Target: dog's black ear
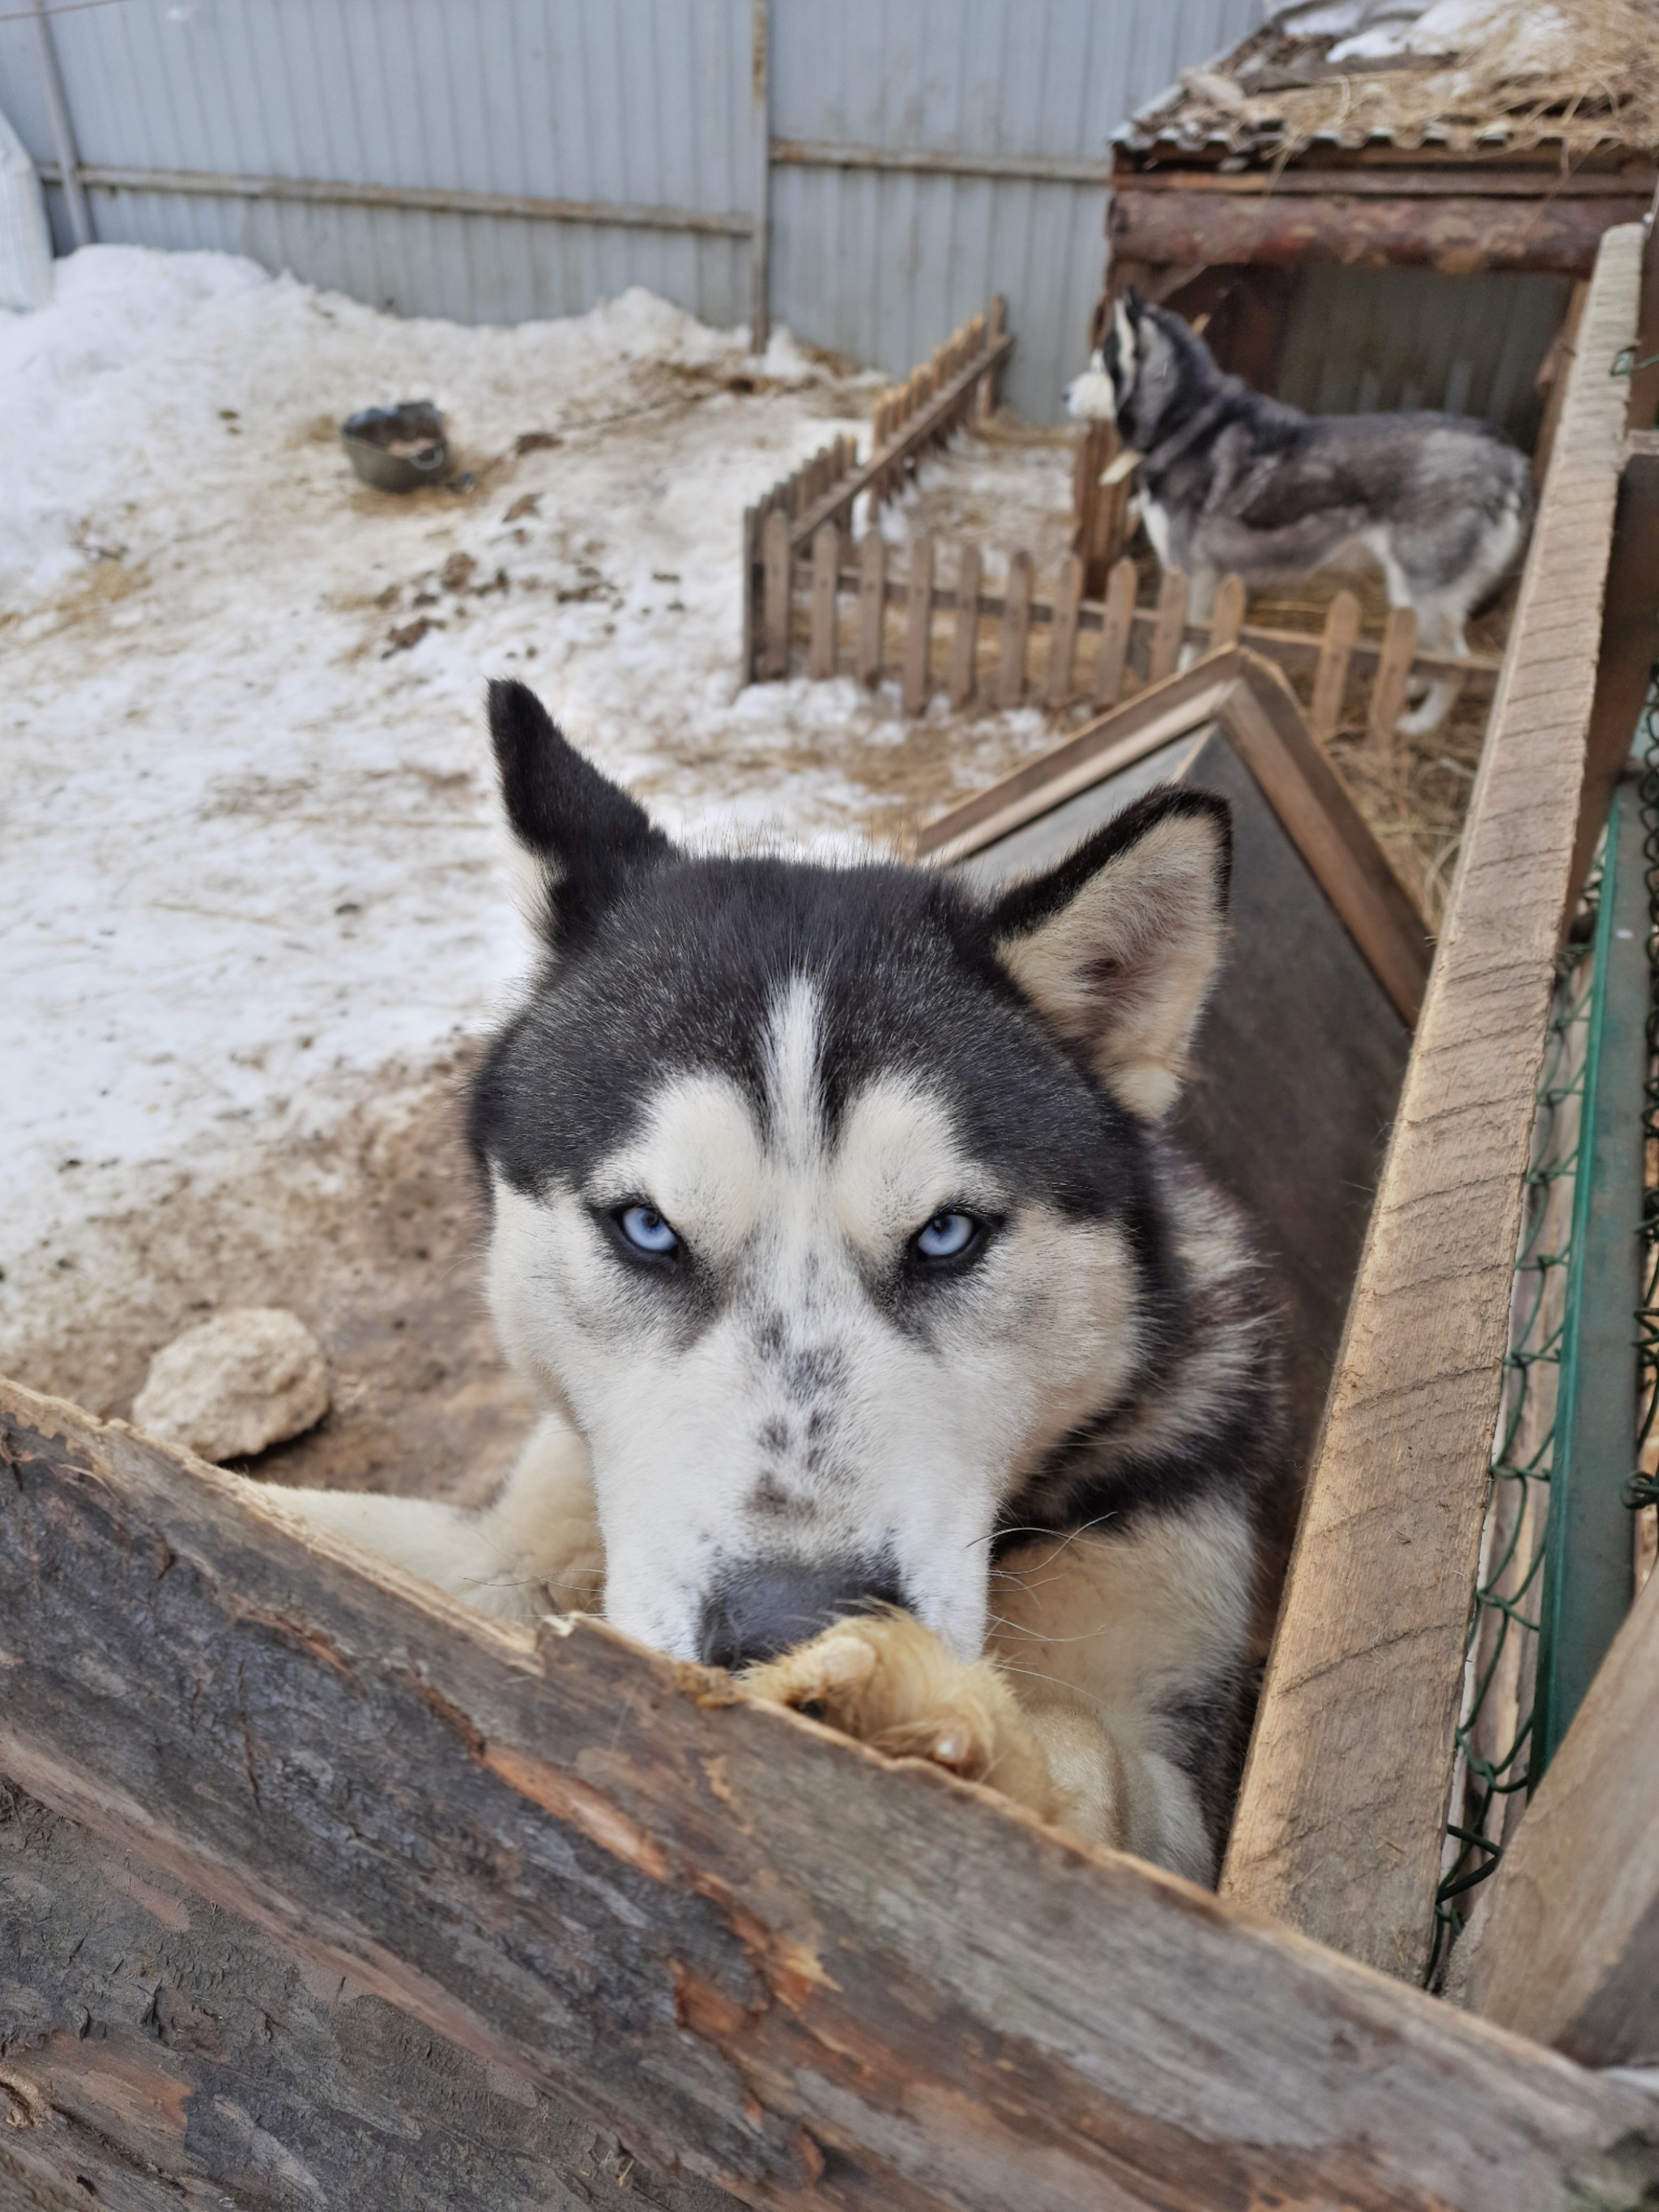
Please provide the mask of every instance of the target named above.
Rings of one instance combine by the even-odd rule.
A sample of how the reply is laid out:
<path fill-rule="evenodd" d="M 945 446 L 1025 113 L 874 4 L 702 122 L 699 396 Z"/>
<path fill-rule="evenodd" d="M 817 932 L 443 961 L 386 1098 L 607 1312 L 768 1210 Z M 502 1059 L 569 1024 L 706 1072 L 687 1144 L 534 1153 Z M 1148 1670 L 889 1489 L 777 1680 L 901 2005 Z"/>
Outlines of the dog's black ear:
<path fill-rule="evenodd" d="M 535 695 L 520 682 L 493 680 L 489 686 L 489 717 L 506 816 L 517 852 L 526 864 L 520 887 L 530 921 L 556 951 L 576 942 L 635 872 L 669 854 L 671 843 L 634 799 L 607 779 L 566 739 Z"/>
<path fill-rule="evenodd" d="M 1002 895 L 991 914 L 1000 959 L 1039 1012 L 1064 1042 L 1084 1052 L 1099 1080 L 1123 1106 L 1149 1119 L 1161 1116 L 1174 1101 L 1184 1076 L 1191 1037 L 1219 965 L 1224 942 L 1231 857 L 1231 813 L 1225 799 L 1207 792 L 1168 787 L 1149 793 L 1099 830 L 1053 870 L 1014 885 Z"/>

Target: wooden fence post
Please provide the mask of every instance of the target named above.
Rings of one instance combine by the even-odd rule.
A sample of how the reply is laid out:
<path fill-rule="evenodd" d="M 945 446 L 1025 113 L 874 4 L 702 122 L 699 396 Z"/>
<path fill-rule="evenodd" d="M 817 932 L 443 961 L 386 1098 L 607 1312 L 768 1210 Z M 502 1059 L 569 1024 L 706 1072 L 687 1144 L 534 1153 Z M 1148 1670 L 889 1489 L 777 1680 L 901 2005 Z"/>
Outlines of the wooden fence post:
<path fill-rule="evenodd" d="M 835 522 L 827 520 L 815 532 L 812 549 L 811 620 L 809 672 L 812 679 L 833 678 L 836 666 L 836 605 L 842 536 Z"/>
<path fill-rule="evenodd" d="M 956 588 L 957 605 L 951 647 L 949 686 L 951 702 L 958 708 L 967 705 L 973 698 L 975 686 L 978 607 L 982 559 L 977 543 L 963 544 L 958 556 Z"/>
<path fill-rule="evenodd" d="M 932 537 L 924 533 L 915 540 L 911 548 L 906 609 L 906 632 L 903 649 L 902 702 L 904 712 L 913 715 L 921 714 L 927 704 L 935 547 Z"/>
<path fill-rule="evenodd" d="M 997 705 L 1005 708 L 1019 706 L 1024 697 L 1025 659 L 1034 575 L 1032 556 L 1021 550 L 1011 556 L 1005 592 L 1005 605 L 997 677 Z"/>
<path fill-rule="evenodd" d="M 1387 621 L 1370 701 L 1367 732 L 1373 742 L 1391 752 L 1396 744 L 1395 725 L 1405 706 L 1407 687 L 1416 648 L 1418 623 L 1415 611 L 1410 607 L 1391 608 Z"/>
<path fill-rule="evenodd" d="M 1050 709 L 1060 709 L 1071 696 L 1079 614 L 1083 593 L 1085 563 L 1075 553 L 1065 563 L 1050 626 L 1048 659 L 1045 672 L 1045 702 Z"/>
<path fill-rule="evenodd" d="M 786 678 L 788 672 L 792 569 L 788 514 L 776 507 L 765 519 L 763 532 L 764 586 L 763 676 L 768 678 Z"/>
<path fill-rule="evenodd" d="M 860 681 L 871 689 L 880 682 L 884 635 L 886 544 L 878 530 L 868 528 L 860 547 L 859 623 L 857 648 L 857 672 Z"/>
<path fill-rule="evenodd" d="M 1340 726 L 1353 647 L 1358 633 L 1360 607 L 1354 594 L 1342 589 L 1331 600 L 1324 627 L 1313 689 L 1310 720 L 1310 733 L 1322 749 L 1328 747 Z"/>
<path fill-rule="evenodd" d="M 1138 585 L 1138 574 L 1133 562 L 1126 556 L 1115 562 L 1109 574 L 1094 676 L 1093 704 L 1103 708 L 1115 705 L 1121 693 Z"/>
<path fill-rule="evenodd" d="M 1164 680 L 1177 669 L 1184 638 L 1189 583 L 1184 571 L 1171 568 L 1164 573 L 1158 596 L 1156 621 L 1149 653 L 1148 682 L 1153 684 Z"/>
<path fill-rule="evenodd" d="M 1211 653 L 1230 649 L 1238 643 L 1246 610 L 1246 592 L 1243 579 L 1233 573 L 1223 577 L 1214 596 L 1207 649 Z"/>

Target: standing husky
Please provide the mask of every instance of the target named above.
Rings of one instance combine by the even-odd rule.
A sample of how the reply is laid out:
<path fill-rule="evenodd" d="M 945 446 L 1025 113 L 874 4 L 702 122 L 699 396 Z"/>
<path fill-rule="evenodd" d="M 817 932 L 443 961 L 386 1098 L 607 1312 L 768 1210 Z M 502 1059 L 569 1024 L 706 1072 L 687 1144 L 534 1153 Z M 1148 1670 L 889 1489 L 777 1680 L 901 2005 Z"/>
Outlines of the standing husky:
<path fill-rule="evenodd" d="M 1309 574 L 1362 550 L 1382 565 L 1391 605 L 1414 608 L 1424 651 L 1465 655 L 1464 623 L 1514 565 L 1526 542 L 1535 501 L 1530 465 L 1493 427 L 1481 422 L 1425 412 L 1310 417 L 1222 374 L 1201 338 L 1175 313 L 1143 304 L 1132 288 L 1116 303 L 1086 372 L 1068 387 L 1067 405 L 1073 416 L 1112 420 L 1139 463 L 1143 520 L 1161 564 L 1188 573 L 1190 618 L 1207 622 L 1217 582 L 1231 571 L 1249 585 Z M 1419 735 L 1438 726 L 1455 697 L 1455 684 L 1439 679 L 1399 728 Z"/>
<path fill-rule="evenodd" d="M 988 898 L 951 875 L 872 857 L 852 865 L 687 854 L 568 744 L 524 686 L 495 684 L 489 709 L 504 799 L 545 957 L 475 1081 L 470 1133 L 490 1196 L 489 1297 L 504 1347 L 550 1409 L 495 1504 L 474 1516 L 434 1503 L 300 1492 L 300 1510 L 495 1613 L 527 1619 L 574 1602 L 673 1656 L 748 1671 L 751 1686 L 872 1742 L 982 1779 L 1086 1834 L 1211 1879 L 1241 1742 L 1265 1522 L 1282 1474 L 1273 1319 L 1242 1220 L 1161 1133 L 1224 944 L 1231 849 L 1225 802 L 1188 788 L 1158 790 L 1093 834 L 1060 866 Z"/>

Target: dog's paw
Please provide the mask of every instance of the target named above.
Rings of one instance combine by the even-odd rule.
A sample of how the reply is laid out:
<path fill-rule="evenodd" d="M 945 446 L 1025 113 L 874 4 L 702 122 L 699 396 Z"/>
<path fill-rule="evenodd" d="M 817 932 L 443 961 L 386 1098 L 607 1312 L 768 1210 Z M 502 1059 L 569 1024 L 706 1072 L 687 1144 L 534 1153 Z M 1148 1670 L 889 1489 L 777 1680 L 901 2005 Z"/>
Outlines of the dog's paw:
<path fill-rule="evenodd" d="M 1055 1814 L 1055 1796 L 1042 1751 L 1002 1674 L 988 1660 L 964 1663 L 938 1637 L 906 1613 L 894 1613 L 851 1618 L 748 1673 L 744 1683 L 752 1694 L 791 1707 L 892 1757 L 922 1758 L 965 1779 L 988 1784 L 1050 1819 Z"/>

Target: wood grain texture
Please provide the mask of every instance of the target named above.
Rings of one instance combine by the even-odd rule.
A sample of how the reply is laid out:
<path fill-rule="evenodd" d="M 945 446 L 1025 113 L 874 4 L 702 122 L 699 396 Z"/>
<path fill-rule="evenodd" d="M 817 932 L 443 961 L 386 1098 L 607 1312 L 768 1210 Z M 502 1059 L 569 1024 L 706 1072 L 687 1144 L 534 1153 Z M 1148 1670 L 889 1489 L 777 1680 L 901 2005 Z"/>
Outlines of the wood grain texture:
<path fill-rule="evenodd" d="M 1647 195 L 1637 185 L 1627 198 L 1540 196 L 1509 203 L 1483 196 L 1400 197 L 1355 201 L 1335 190 L 1328 196 L 1147 191 L 1137 181 L 1115 189 L 1109 223 L 1113 260 L 1197 267 L 1258 263 L 1297 265 L 1322 262 L 1375 266 L 1426 266 L 1457 275 L 1486 270 L 1539 270 L 1580 276 L 1591 270 L 1600 240 L 1610 226 L 1628 226 L 1641 216 Z"/>
<path fill-rule="evenodd" d="M 1153 685 L 1164 680 L 1177 670 L 1187 626 L 1187 608 L 1189 587 L 1188 576 L 1181 569 L 1165 569 L 1161 579 L 1148 656 L 1147 681 Z"/>
<path fill-rule="evenodd" d="M 1032 556 L 1020 550 L 1010 557 L 1002 616 L 996 683 L 996 703 L 1004 709 L 1019 706 L 1024 697 L 1025 666 L 1035 574 Z"/>
<path fill-rule="evenodd" d="M 904 713 L 915 716 L 923 713 L 927 699 L 933 590 L 934 548 L 932 538 L 925 533 L 915 539 L 910 547 L 902 677 L 902 702 Z"/>
<path fill-rule="evenodd" d="M 1340 722 L 1349 673 L 1358 629 L 1360 609 L 1352 592 L 1341 589 L 1332 598 L 1323 628 L 1311 698 L 1309 729 L 1315 742 L 1322 748 L 1329 747 Z"/>
<path fill-rule="evenodd" d="M 1231 574 L 1223 578 L 1216 590 L 1206 645 L 1211 652 L 1228 650 L 1239 644 L 1246 608 L 1246 589 L 1242 577 Z"/>
<path fill-rule="evenodd" d="M 1609 232 L 1597 265 L 1448 909 L 1368 1240 L 1268 1668 L 1221 1891 L 1392 1973 L 1416 1978 L 1426 1963 L 1508 1314 L 1524 1167 L 1579 801 L 1623 436 L 1624 387 L 1607 372 L 1635 321 L 1640 230 Z"/>
<path fill-rule="evenodd" d="M 1115 562 L 1109 572 L 1094 673 L 1093 702 L 1097 708 L 1109 708 L 1116 704 L 1121 692 L 1133 623 L 1138 578 L 1133 562 L 1125 556 Z"/>
<path fill-rule="evenodd" d="M 1456 1994 L 1474 2011 L 1595 2065 L 1659 2064 L 1659 1735 L 1653 1724 L 1659 1686 L 1659 1577 L 1653 1577 L 1638 1598 L 1481 1899 L 1480 1911 L 1455 1953 Z"/>
<path fill-rule="evenodd" d="M 836 672 L 836 601 L 840 562 L 840 531 L 834 522 L 825 522 L 815 534 L 812 543 L 811 623 L 809 674 L 815 680 L 832 679 Z"/>
<path fill-rule="evenodd" d="M 955 590 L 956 599 L 949 675 L 949 694 L 952 706 L 960 708 L 971 702 L 975 690 L 978 626 L 978 605 L 981 571 L 981 554 L 978 544 L 970 541 L 962 545 L 958 555 Z"/>
<path fill-rule="evenodd" d="M 1371 743 L 1388 756 L 1398 756 L 1401 742 L 1395 726 L 1406 706 L 1407 684 L 1416 650 L 1418 620 L 1414 608 L 1391 607 L 1386 619 L 1382 648 L 1373 679 L 1368 712 L 1367 735 Z"/>
<path fill-rule="evenodd" d="M 768 513 L 763 524 L 763 610 L 761 674 L 771 680 L 787 677 L 793 568 L 789 520 L 781 508 Z"/>
<path fill-rule="evenodd" d="M 872 689 L 880 680 L 884 651 L 886 577 L 886 546 L 878 529 L 868 529 L 859 547 L 857 672 L 860 681 Z"/>
<path fill-rule="evenodd" d="M 1083 1848 L 933 1769 L 884 1761 L 792 1715 L 744 1701 L 724 1675 L 665 1661 L 580 1620 L 507 1632 L 337 1547 L 307 1547 L 276 1494 L 248 1503 L 234 1479 L 9 1385 L 0 1390 L 0 1618 L 7 1663 L 0 1772 L 94 1834 L 159 1896 L 174 1881 L 272 1939 L 322 1988 L 344 1983 L 541 2093 L 569 2099 L 661 2164 L 682 2163 L 755 2204 L 963 2212 L 1194 2212 L 1275 2203 L 1425 2212 L 1634 2212 L 1659 2190 L 1659 2103 L 1227 1908 L 1138 1862 Z"/>
<path fill-rule="evenodd" d="M 1066 705 L 1073 693 L 1073 670 L 1084 582 L 1084 561 L 1075 554 L 1068 557 L 1062 569 L 1049 635 L 1044 679 L 1044 702 L 1052 711 Z"/>
<path fill-rule="evenodd" d="M 707 2183 L 650 2168 L 610 2134 L 518 2075 L 484 2064 L 385 2001 L 317 1972 L 250 1923 L 54 1814 L 21 1791 L 0 1786 L 0 2203 L 154 2207 L 160 2212 L 225 2205 L 372 2208 L 372 2212 L 431 2212 L 431 2207 L 540 2206 L 632 2212 L 643 2202 L 674 2212 L 732 2212 L 736 2200 Z"/>

